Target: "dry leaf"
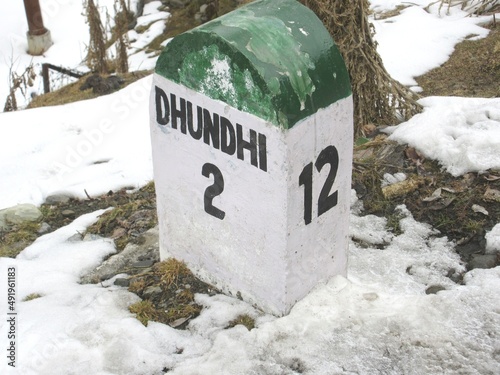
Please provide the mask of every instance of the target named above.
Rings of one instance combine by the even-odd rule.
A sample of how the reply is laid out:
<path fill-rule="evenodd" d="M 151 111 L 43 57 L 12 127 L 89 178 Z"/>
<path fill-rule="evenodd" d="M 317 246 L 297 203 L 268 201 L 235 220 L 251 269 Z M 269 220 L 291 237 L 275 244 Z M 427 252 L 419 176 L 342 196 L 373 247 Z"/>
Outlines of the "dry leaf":
<path fill-rule="evenodd" d="M 441 198 L 441 194 L 442 190 L 441 188 L 437 188 L 431 195 L 431 196 L 421 199 L 426 202 L 431 202 Z"/>
<path fill-rule="evenodd" d="M 175 328 L 180 326 L 186 322 L 192 317 L 190 316 L 186 318 L 181 318 L 177 319 L 169 324 L 172 328 Z"/>
<path fill-rule="evenodd" d="M 483 196 L 483 199 L 487 201 L 491 201 L 500 202 L 500 191 L 495 189 L 490 189 L 489 186 Z"/>
<path fill-rule="evenodd" d="M 444 199 L 438 203 L 435 204 L 429 207 L 428 208 L 435 211 L 441 210 L 449 206 L 455 199 L 456 198 L 446 198 L 448 199 Z"/>
<path fill-rule="evenodd" d="M 487 216 L 489 215 L 488 211 L 483 207 L 479 205 L 475 204 L 473 205 L 472 206 L 472 210 L 477 213 L 481 213 Z"/>

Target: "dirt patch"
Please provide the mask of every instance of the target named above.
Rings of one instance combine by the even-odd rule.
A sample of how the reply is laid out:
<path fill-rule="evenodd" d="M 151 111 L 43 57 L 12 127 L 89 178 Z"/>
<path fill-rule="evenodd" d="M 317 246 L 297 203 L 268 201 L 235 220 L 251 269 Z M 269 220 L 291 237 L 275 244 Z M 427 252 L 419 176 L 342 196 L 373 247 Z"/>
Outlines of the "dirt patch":
<path fill-rule="evenodd" d="M 80 233 L 82 237 L 87 233 L 96 234 L 114 239 L 117 249 L 121 251 L 128 242 L 136 243 L 141 240 L 141 234 L 157 225 L 156 206 L 156 197 L 153 183 L 152 182 L 138 190 L 124 189 L 116 191 L 110 191 L 106 194 L 81 200 L 72 198 L 64 202 L 48 204 L 44 203 L 40 207 L 43 216 L 38 223 L 28 223 L 14 226 L 8 231 L 0 232 L 0 256 L 10 257 L 14 258 L 25 248 L 42 235 L 56 230 L 71 223 L 76 217 L 101 209 L 111 209 L 102 215 L 96 223 L 88 228 L 86 233 Z M 42 226 L 47 228 L 41 231 Z"/>
<path fill-rule="evenodd" d="M 468 269 L 474 268 L 473 260 L 475 255 L 484 255 L 486 251 L 485 234 L 500 222 L 500 171 L 491 171 L 483 174 L 471 173 L 458 177 L 454 177 L 443 170 L 436 161 L 427 160 L 414 149 L 388 141 L 384 135 L 380 135 L 360 146 L 355 147 L 353 178 L 353 187 L 364 204 L 365 213 L 388 218 L 388 229 L 396 234 L 400 234 L 399 221 L 396 206 L 405 204 L 417 221 L 428 223 L 458 245 L 457 250 Z M 386 187 L 381 186 L 385 173 L 392 174 L 403 172 L 406 176 L 406 180 Z"/>
<path fill-rule="evenodd" d="M 394 209 L 397 205 L 405 204 L 417 220 L 431 225 L 457 244 L 457 250 L 468 269 L 476 267 L 475 257 L 485 255 L 485 233 L 500 221 L 500 171 L 490 171 L 484 174 L 470 173 L 460 177 L 454 177 L 442 170 L 437 162 L 426 160 L 414 149 L 388 141 L 384 135 L 359 139 L 355 148 L 353 176 L 353 186 L 364 203 L 365 213 L 386 217 L 388 221 L 388 226 L 395 234 L 399 234 L 399 219 Z M 475 40 L 473 36 L 458 45 L 449 60 L 443 65 L 416 79 L 423 90 L 423 96 L 500 97 L 500 28 L 492 24 L 485 26 L 491 30 L 486 38 Z M 381 183 L 386 173 L 392 174 L 403 171 L 407 177 L 406 181 L 382 189 Z M 499 264 L 498 258 L 495 264 Z"/>
<path fill-rule="evenodd" d="M 485 38 L 477 40 L 471 40 L 474 36 L 456 46 L 455 50 L 447 62 L 424 75 L 416 78 L 417 84 L 423 88 L 422 96 L 452 96 L 475 97 L 500 97 L 500 25 L 489 24 L 483 27 L 490 29 L 489 35 Z"/>

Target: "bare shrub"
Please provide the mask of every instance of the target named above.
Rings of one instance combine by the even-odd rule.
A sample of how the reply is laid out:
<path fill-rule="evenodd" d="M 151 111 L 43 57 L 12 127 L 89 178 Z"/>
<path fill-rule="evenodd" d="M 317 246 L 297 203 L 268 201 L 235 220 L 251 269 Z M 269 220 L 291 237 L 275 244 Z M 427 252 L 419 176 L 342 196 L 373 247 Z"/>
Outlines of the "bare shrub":
<path fill-rule="evenodd" d="M 379 124 L 396 124 L 411 117 L 421 111 L 421 107 L 416 101 L 419 97 L 388 74 L 379 55 L 376 50 L 377 45 L 373 38 L 374 32 L 373 26 L 368 21 L 369 5 L 367 0 L 300 0 L 306 5 L 321 19 L 336 43 L 344 59 L 349 72 L 353 91 L 355 134 L 359 135 L 363 126 L 370 123 Z"/>
<path fill-rule="evenodd" d="M 106 42 L 106 33 L 101 20 L 100 14 L 93 0 L 84 0 L 85 15 L 87 18 L 87 23 L 89 26 L 89 31 L 90 37 L 89 44 L 87 48 L 87 55 L 86 59 L 87 65 L 92 71 L 105 74 L 109 72 Z"/>

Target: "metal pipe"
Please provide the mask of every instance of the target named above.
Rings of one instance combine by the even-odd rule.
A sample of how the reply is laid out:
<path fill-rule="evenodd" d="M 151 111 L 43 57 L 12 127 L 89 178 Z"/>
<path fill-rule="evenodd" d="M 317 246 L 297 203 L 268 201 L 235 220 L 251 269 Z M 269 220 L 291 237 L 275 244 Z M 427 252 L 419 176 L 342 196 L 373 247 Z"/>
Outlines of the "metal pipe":
<path fill-rule="evenodd" d="M 45 34 L 48 30 L 44 27 L 43 21 L 42 14 L 39 2 L 39 0 L 24 0 L 24 4 L 28 23 L 29 31 L 28 30 L 29 35 L 36 36 Z"/>

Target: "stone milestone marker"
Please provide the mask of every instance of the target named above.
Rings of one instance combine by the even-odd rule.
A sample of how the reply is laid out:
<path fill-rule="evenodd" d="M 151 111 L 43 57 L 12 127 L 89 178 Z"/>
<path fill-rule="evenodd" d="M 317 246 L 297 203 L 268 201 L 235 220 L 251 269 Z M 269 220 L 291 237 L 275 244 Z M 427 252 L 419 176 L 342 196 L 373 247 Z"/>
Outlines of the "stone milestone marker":
<path fill-rule="evenodd" d="M 162 259 L 172 256 L 185 262 L 197 276 L 227 293 L 237 296 L 275 315 L 284 315 L 318 283 L 336 275 L 346 275 L 352 156 L 352 95 L 346 67 L 329 34 L 314 13 L 294 0 L 263 0 L 257 1 L 176 37 L 166 47 L 158 59 L 154 76 L 150 107 L 152 147 L 160 232 L 160 252 Z"/>

